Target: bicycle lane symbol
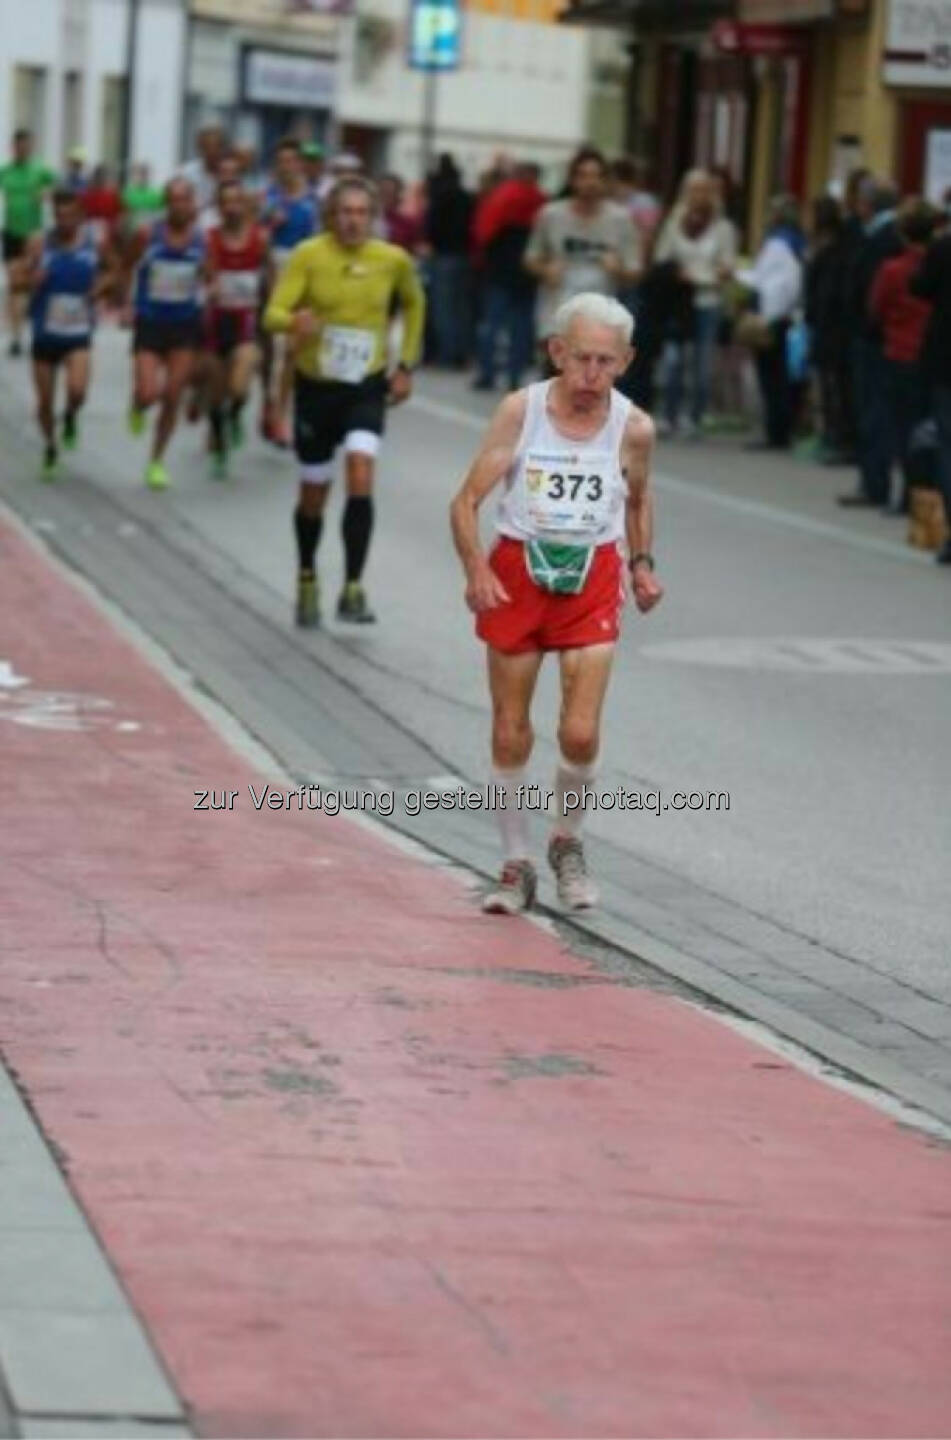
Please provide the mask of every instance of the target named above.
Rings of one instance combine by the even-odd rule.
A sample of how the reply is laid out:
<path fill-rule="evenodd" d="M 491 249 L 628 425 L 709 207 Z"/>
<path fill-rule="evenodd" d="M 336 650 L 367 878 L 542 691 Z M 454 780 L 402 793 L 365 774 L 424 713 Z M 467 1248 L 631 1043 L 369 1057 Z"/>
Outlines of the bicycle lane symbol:
<path fill-rule="evenodd" d="M 115 704 L 110 700 L 80 692 L 39 690 L 32 687 L 29 678 L 18 673 L 11 662 L 0 658 L 0 719 L 32 728 L 77 733 L 103 726 L 125 733 L 141 730 L 139 722 L 114 719 Z"/>

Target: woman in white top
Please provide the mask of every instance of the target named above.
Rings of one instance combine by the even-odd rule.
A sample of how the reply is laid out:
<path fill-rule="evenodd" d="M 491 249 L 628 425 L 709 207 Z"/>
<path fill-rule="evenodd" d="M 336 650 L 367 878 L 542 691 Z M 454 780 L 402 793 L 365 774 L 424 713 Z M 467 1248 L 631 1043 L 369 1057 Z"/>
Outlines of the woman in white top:
<path fill-rule="evenodd" d="M 756 294 L 758 312 L 768 325 L 770 343 L 755 352 L 756 368 L 762 399 L 766 449 L 787 449 L 791 441 L 794 418 L 794 397 L 787 359 L 787 332 L 802 301 L 804 241 L 796 202 L 791 196 L 779 195 L 770 202 L 767 233 L 752 269 L 741 271 L 738 278 Z"/>
<path fill-rule="evenodd" d="M 664 393 L 664 415 L 659 427 L 662 433 L 672 433 L 678 429 L 683 399 L 686 347 L 691 346 L 692 362 L 689 434 L 698 435 L 708 402 L 713 359 L 721 315 L 721 292 L 724 282 L 731 277 L 737 258 L 737 240 L 735 228 L 719 209 L 713 178 L 703 170 L 692 170 L 685 176 L 677 202 L 661 231 L 654 257 L 656 263 L 675 265 L 680 283 L 688 289 L 688 303 L 674 333 L 668 336 L 663 359 Z"/>

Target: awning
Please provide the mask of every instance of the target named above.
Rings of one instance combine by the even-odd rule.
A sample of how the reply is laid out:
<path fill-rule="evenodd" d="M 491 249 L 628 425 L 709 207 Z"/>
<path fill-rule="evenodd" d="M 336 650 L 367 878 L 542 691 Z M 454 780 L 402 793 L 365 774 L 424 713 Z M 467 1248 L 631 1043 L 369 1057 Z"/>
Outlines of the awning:
<path fill-rule="evenodd" d="M 732 15 L 734 7 L 732 0 L 679 0 L 673 5 L 670 0 L 571 0 L 558 17 L 561 23 L 636 28 L 639 32 L 662 31 L 666 33 L 687 32 L 706 28 L 719 18 Z"/>

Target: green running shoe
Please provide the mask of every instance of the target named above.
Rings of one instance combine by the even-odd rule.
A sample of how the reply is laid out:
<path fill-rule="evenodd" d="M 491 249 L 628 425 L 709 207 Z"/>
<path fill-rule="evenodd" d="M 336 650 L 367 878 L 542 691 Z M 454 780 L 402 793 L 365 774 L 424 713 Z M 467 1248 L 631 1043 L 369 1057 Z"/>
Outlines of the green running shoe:
<path fill-rule="evenodd" d="M 161 491 L 167 489 L 170 483 L 168 473 L 163 463 L 158 460 L 153 460 L 147 465 L 145 473 L 145 483 L 148 488 L 157 491 Z"/>
<path fill-rule="evenodd" d="M 136 437 L 141 436 L 144 432 L 146 424 L 146 416 L 145 411 L 132 405 L 128 413 L 128 427 L 130 434 Z"/>
<path fill-rule="evenodd" d="M 230 441 L 232 448 L 237 449 L 244 445 L 245 435 L 244 424 L 242 414 L 237 411 L 233 411 L 230 417 L 229 427 L 230 433 Z"/>
<path fill-rule="evenodd" d="M 375 615 L 369 608 L 364 590 L 358 582 L 348 582 L 341 593 L 337 604 L 337 618 L 342 621 L 359 624 L 373 623 L 377 620 Z"/>
<path fill-rule="evenodd" d="M 227 450 L 212 451 L 210 458 L 210 468 L 212 479 L 220 481 L 227 479 L 228 473 L 228 463 Z"/>
<path fill-rule="evenodd" d="M 317 579 L 313 572 L 300 571 L 298 577 L 296 611 L 295 618 L 297 626 L 303 628 L 313 628 L 319 625 L 320 618 L 319 609 L 319 587 Z"/>
<path fill-rule="evenodd" d="M 74 412 L 67 411 L 63 418 L 62 439 L 62 445 L 65 450 L 74 450 L 78 442 L 78 430 L 77 417 Z"/>

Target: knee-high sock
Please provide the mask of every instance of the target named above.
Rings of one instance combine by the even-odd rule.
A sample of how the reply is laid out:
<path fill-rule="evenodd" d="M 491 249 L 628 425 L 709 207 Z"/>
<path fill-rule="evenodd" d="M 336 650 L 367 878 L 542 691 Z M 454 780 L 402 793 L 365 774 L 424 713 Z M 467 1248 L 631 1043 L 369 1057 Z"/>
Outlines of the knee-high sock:
<path fill-rule="evenodd" d="M 299 565 L 301 570 L 310 571 L 314 569 L 316 552 L 323 528 L 323 519 L 321 515 L 313 516 L 307 515 L 298 507 L 294 513 L 294 523 L 299 555 Z"/>
<path fill-rule="evenodd" d="M 496 810 L 501 837 L 504 861 L 529 858 L 530 850 L 528 837 L 527 814 L 517 803 L 517 787 L 525 784 L 526 768 L 502 769 L 495 767 L 492 773 L 492 784 L 498 788 L 495 793 L 505 800 L 504 807 Z"/>
<path fill-rule="evenodd" d="M 363 571 L 369 546 L 373 523 L 373 501 L 371 496 L 349 496 L 342 517 L 342 535 L 345 551 L 346 578 L 348 583 L 359 581 Z"/>
<path fill-rule="evenodd" d="M 585 789 L 591 793 L 597 769 L 594 764 L 579 766 L 566 761 L 562 757 L 556 770 L 552 818 L 552 833 L 556 835 L 578 836 L 586 809 L 584 802 Z M 566 808 L 565 798 L 568 792 L 573 792 L 571 809 Z M 593 803 L 588 800 L 588 807 Z"/>

